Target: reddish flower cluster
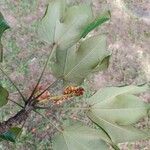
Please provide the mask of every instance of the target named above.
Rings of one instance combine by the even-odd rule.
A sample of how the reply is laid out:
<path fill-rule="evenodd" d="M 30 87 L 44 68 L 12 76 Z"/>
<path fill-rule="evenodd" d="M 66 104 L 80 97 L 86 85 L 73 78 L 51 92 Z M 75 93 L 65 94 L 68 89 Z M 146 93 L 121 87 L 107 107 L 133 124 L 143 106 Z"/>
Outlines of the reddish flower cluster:
<path fill-rule="evenodd" d="M 56 97 L 55 101 L 53 98 L 54 103 L 58 105 L 61 104 L 66 101 L 75 96 L 80 96 L 84 94 L 84 89 L 81 87 L 69 86 L 65 88 L 63 92 L 63 95 L 61 96 Z"/>
<path fill-rule="evenodd" d="M 63 95 L 53 96 L 48 92 L 50 91 L 45 91 L 40 97 L 39 96 L 37 100 L 40 102 L 44 102 L 49 100 L 53 102 L 53 103 L 58 105 L 66 101 L 75 96 L 80 96 L 84 94 L 84 89 L 81 87 L 69 86 L 65 88 L 63 92 Z M 41 93 L 44 89 L 42 85 L 39 85 L 36 90 L 35 97 Z"/>
<path fill-rule="evenodd" d="M 84 94 L 84 89 L 81 87 L 69 86 L 67 87 L 66 87 L 63 93 L 65 95 L 72 94 L 70 95 L 76 96 L 80 96 Z"/>

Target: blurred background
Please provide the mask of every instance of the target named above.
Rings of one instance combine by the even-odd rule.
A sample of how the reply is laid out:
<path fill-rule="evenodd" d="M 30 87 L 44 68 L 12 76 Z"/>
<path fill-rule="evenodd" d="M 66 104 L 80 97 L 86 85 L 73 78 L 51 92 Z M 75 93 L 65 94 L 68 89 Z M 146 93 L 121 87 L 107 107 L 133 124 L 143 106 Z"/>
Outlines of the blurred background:
<path fill-rule="evenodd" d="M 97 14 L 109 9 L 112 16 L 110 21 L 91 34 L 108 33 L 108 50 L 112 52 L 112 57 L 110 61 L 110 65 L 107 71 L 102 72 L 95 74 L 88 79 L 88 85 L 91 90 L 96 90 L 102 87 L 116 85 L 141 84 L 150 82 L 150 4 L 149 0 L 68 0 L 69 4 L 87 3 L 91 3 L 95 14 Z M 11 78 L 21 89 L 26 95 L 30 95 L 30 90 L 36 82 L 46 58 L 49 49 L 48 45 L 39 41 L 36 29 L 39 21 L 43 16 L 49 0 L 0 0 L 0 10 L 11 27 L 4 35 L 2 39 L 4 50 L 4 62 L 2 65 Z M 42 120 L 42 118 L 33 113 L 25 125 L 25 128 L 21 137 L 16 144 L 0 143 L 0 150 L 51 150 L 51 144 L 50 140 L 53 129 L 47 122 Z M 140 141 L 133 143 L 127 143 L 119 144 L 122 150 L 150 150 L 150 140 L 146 140 L 144 141 Z M 13 114 L 19 110 L 19 108 L 11 104 L 10 104 L 1 109 L 0 121 L 7 119 L 9 115 Z M 5 78 L 0 73 L 0 83 L 4 85 L 10 92 L 13 99 L 18 100 L 20 99 L 15 90 Z M 42 83 L 46 86 L 46 85 L 54 81 L 54 77 L 50 74 L 50 69 L 47 69 Z M 150 118 L 144 118 L 136 125 L 140 128 L 150 128 Z M 150 93 L 141 94 L 145 102 L 150 102 Z M 37 124 L 39 124 L 37 129 Z"/>

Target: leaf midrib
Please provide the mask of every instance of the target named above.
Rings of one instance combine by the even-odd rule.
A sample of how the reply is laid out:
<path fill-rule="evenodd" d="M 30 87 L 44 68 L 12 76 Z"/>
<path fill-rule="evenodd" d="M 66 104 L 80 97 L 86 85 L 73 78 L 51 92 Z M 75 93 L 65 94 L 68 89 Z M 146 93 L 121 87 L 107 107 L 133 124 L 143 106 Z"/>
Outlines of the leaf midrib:
<path fill-rule="evenodd" d="M 79 61 L 79 63 L 74 66 L 70 71 L 71 72 L 69 72 L 65 75 L 64 73 L 64 78 L 66 78 L 77 68 L 78 68 L 79 65 L 83 63 L 81 62 L 84 62 L 89 56 L 90 55 L 91 55 L 94 51 L 99 45 L 98 43 L 87 55 L 86 54 L 84 58 L 83 56 L 83 59 Z M 65 71 L 64 72 L 65 74 Z"/>
<path fill-rule="evenodd" d="M 66 64 L 68 55 L 69 47 L 66 51 L 66 56 L 63 69 L 63 77 L 66 69 Z M 78 19 L 76 18 L 72 23 L 69 28 L 70 29 L 67 29 L 65 30 L 63 35 L 68 33 L 70 30 L 71 28 L 72 30 L 72 24 L 73 26 Z M 56 43 L 59 45 L 61 43 L 61 39 L 63 39 L 63 36 L 59 38 Z M 65 25 L 63 22 L 62 25 L 64 24 Z"/>

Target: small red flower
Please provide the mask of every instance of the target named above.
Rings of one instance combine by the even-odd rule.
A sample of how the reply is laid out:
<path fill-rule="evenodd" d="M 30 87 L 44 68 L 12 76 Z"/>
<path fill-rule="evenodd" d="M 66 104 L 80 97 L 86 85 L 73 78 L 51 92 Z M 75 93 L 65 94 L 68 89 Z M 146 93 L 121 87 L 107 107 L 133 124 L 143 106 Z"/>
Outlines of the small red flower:
<path fill-rule="evenodd" d="M 63 93 L 65 95 L 72 94 L 74 96 L 80 96 L 84 94 L 84 89 L 81 87 L 70 86 L 66 87 Z"/>

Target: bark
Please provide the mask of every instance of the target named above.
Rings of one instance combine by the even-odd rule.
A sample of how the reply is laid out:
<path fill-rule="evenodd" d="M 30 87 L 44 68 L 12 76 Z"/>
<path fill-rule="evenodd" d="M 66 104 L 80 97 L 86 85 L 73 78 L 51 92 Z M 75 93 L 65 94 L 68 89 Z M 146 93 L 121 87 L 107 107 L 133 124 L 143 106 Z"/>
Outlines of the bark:
<path fill-rule="evenodd" d="M 28 105 L 30 106 L 27 106 L 19 111 L 17 114 L 10 118 L 6 121 L 0 123 L 0 134 L 4 134 L 2 133 L 6 132 L 11 128 L 17 126 L 21 124 L 25 121 L 26 121 L 26 120 L 29 116 L 31 112 L 34 108 L 32 105 Z"/>

